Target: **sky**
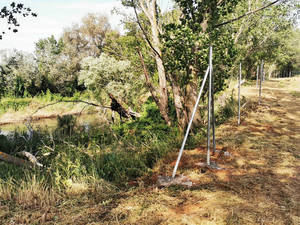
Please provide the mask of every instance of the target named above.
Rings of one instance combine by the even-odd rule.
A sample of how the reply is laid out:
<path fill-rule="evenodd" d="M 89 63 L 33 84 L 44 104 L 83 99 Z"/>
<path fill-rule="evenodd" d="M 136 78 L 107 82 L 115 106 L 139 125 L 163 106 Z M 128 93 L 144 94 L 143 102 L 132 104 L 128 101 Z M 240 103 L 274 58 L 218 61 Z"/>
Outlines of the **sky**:
<path fill-rule="evenodd" d="M 6 20 L 0 19 L 0 31 L 5 31 L 6 33 L 0 41 L 0 50 L 5 49 L 15 49 L 29 52 L 33 52 L 37 41 L 42 38 L 46 38 L 53 35 L 57 38 L 59 38 L 65 28 L 73 26 L 71 25 L 79 22 L 88 13 L 101 13 L 107 15 L 113 28 L 120 30 L 122 29 L 120 22 L 121 16 L 115 15 L 116 14 L 111 15 L 111 10 L 115 7 L 122 9 L 121 0 L 16 0 L 14 1 L 24 3 L 25 7 L 30 7 L 32 11 L 37 13 L 39 17 L 28 17 L 19 19 L 20 26 L 17 33 L 10 32 L 5 28 L 7 27 Z M 157 2 L 161 3 L 163 11 L 171 7 L 171 0 L 160 0 Z M 8 5 L 14 0 L 0 0 L 0 10 L 4 6 Z M 126 9 L 130 13 L 130 9 Z"/>

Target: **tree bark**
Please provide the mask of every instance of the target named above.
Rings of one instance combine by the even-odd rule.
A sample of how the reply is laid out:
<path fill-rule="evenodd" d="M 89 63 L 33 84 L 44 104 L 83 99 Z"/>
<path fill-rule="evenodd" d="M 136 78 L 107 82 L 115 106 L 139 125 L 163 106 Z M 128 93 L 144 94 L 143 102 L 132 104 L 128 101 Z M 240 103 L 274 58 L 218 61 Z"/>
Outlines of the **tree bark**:
<path fill-rule="evenodd" d="M 156 0 L 149 0 L 147 1 L 143 0 L 139 0 L 140 6 L 143 11 L 149 20 L 149 21 L 151 25 L 151 29 L 152 45 L 155 51 L 154 50 L 156 64 L 158 73 L 159 81 L 159 88 L 158 92 L 159 94 L 158 98 L 159 100 L 159 104 L 158 106 L 161 114 L 164 119 L 168 125 L 171 125 L 171 121 L 168 114 L 168 98 L 167 83 L 166 74 L 162 59 L 161 58 L 161 50 L 160 48 L 161 44 L 159 38 L 159 34 L 157 18 L 156 11 Z"/>
<path fill-rule="evenodd" d="M 184 96 L 184 100 L 187 114 L 188 116 L 188 120 L 190 120 L 193 110 L 194 106 L 196 102 L 199 90 L 198 91 L 198 86 L 195 81 L 192 81 L 187 85 L 186 90 L 186 95 Z M 201 124 L 201 116 L 199 112 L 199 110 L 197 110 L 194 119 L 193 124 L 197 126 Z"/>
<path fill-rule="evenodd" d="M 188 123 L 188 117 L 187 112 L 184 106 L 183 102 L 182 95 L 180 87 L 171 74 L 170 79 L 172 85 L 172 89 L 174 101 L 175 110 L 176 110 L 177 121 L 181 130 L 184 130 L 186 127 Z"/>
<path fill-rule="evenodd" d="M 30 168 L 34 166 L 34 164 L 28 161 L 12 156 L 3 152 L 0 152 L 0 160 L 2 160 L 6 162 L 11 163 L 15 165 L 21 166 L 25 167 Z"/>
<path fill-rule="evenodd" d="M 143 69 L 146 82 L 146 84 L 156 104 L 159 106 L 160 102 L 159 104 L 159 98 L 158 100 L 157 95 L 154 87 L 152 82 L 145 64 L 143 56 L 140 50 L 138 49 L 137 49 L 139 56 Z"/>

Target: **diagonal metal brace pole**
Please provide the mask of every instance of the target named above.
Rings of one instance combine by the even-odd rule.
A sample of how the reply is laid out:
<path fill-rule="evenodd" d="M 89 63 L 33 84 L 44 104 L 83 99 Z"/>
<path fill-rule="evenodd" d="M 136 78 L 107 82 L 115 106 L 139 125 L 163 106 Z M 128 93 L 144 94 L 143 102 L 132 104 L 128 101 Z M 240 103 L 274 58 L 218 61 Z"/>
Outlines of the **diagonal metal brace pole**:
<path fill-rule="evenodd" d="M 198 97 L 194 107 L 192 115 L 187 128 L 186 132 L 181 148 L 177 159 L 176 164 L 173 171 L 172 178 L 174 178 L 176 174 L 176 173 L 180 160 L 181 159 L 185 144 L 190 130 L 195 114 L 200 100 L 204 87 L 205 84 L 210 70 L 209 67 L 207 69 L 203 80 L 202 83 Z"/>

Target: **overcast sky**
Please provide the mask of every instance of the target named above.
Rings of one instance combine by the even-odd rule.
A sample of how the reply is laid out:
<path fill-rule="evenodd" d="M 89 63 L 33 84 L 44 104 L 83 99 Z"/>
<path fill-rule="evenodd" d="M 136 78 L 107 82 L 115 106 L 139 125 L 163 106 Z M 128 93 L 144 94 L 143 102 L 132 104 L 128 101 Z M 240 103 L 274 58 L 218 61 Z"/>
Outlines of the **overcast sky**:
<path fill-rule="evenodd" d="M 115 15 L 111 15 L 111 10 L 115 7 L 122 8 L 121 0 L 15 0 L 15 2 L 21 2 L 38 14 L 38 17 L 31 17 L 21 18 L 20 22 L 19 32 L 15 33 L 10 32 L 5 29 L 7 26 L 6 21 L 0 18 L 0 31 L 7 31 L 2 40 L 0 40 L 0 49 L 16 49 L 30 52 L 34 52 L 34 43 L 38 41 L 39 39 L 48 37 L 54 35 L 57 39 L 62 33 L 64 28 L 72 26 L 72 24 L 80 22 L 81 18 L 88 13 L 102 13 L 108 15 L 113 28 L 121 29 L 120 26 L 120 16 Z M 162 6 L 163 11 L 170 7 L 171 7 L 171 0 L 159 0 Z M 4 6 L 9 5 L 13 0 L 0 0 L 0 9 Z"/>

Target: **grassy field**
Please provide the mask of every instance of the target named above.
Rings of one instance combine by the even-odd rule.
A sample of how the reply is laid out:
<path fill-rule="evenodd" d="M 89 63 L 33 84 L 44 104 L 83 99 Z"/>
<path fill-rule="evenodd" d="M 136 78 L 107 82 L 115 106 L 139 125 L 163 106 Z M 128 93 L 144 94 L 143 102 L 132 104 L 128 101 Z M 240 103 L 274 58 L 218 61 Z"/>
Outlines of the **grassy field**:
<path fill-rule="evenodd" d="M 263 84 L 262 103 L 258 106 L 258 91 L 253 84 L 242 88 L 242 95 L 246 97 L 247 103 L 242 112 L 241 126 L 237 126 L 237 118 L 233 118 L 218 127 L 216 132 L 217 144 L 217 149 L 225 149 L 230 153 L 230 157 L 226 157 L 217 155 L 212 157 L 224 170 L 206 170 L 196 165 L 200 162 L 205 162 L 205 140 L 200 141 L 197 148 L 185 150 L 177 174 L 183 174 L 193 182 L 193 187 L 172 186 L 167 188 L 158 188 L 156 182 L 159 175 L 171 175 L 178 152 L 176 148 L 156 163 L 153 169 L 144 176 L 128 181 L 124 188 L 102 180 L 78 181 L 70 181 L 64 193 L 57 192 L 43 185 L 41 181 L 25 183 L 19 186 L 17 195 L 12 195 L 14 188 L 12 180 L 11 189 L 0 185 L 0 192 L 2 196 L 0 203 L 0 224 L 95 224 L 186 224 L 190 225 L 209 224 L 277 224 L 291 224 L 298 225 L 300 221 L 300 179 L 299 175 L 300 169 L 300 77 L 286 79 L 279 79 L 267 81 Z"/>

